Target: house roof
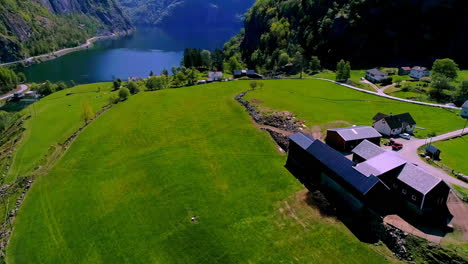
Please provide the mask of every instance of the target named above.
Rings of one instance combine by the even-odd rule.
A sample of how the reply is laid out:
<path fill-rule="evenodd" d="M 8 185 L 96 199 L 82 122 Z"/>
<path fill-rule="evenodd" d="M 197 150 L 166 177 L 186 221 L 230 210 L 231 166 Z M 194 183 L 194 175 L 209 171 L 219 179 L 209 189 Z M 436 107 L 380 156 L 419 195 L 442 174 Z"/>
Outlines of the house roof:
<path fill-rule="evenodd" d="M 391 152 L 385 151 L 379 155 L 375 156 L 364 162 L 357 164 L 355 168 L 363 174 L 367 176 L 373 175 L 375 176 L 379 176 L 388 172 L 404 165 L 408 162 L 397 155 Z"/>
<path fill-rule="evenodd" d="M 413 164 L 408 162 L 398 155 L 392 152 L 383 149 L 374 145 L 373 143 L 363 141 L 353 152 L 357 149 L 368 147 L 370 149 L 380 148 L 383 152 L 363 162 L 356 165 L 355 169 L 364 175 L 368 176 L 379 176 L 395 169 L 402 169 L 398 172 L 397 179 L 424 195 L 426 194 L 439 184 L 442 180 L 439 178 L 430 174 L 421 168 Z"/>
<path fill-rule="evenodd" d="M 425 195 L 426 194 L 435 187 L 442 181 L 441 179 L 432 175 L 428 173 L 424 170 L 412 164 L 407 163 L 403 168 L 397 178 L 401 181 L 414 189 L 419 192 Z"/>
<path fill-rule="evenodd" d="M 318 160 L 326 167 L 330 170 L 338 177 L 345 182 L 357 192 L 364 195 L 376 185 L 380 181 L 377 177 L 373 176 L 368 177 L 362 174 L 358 171 L 354 169 L 353 162 L 345 157 L 340 153 L 329 146 L 318 140 L 316 140 L 307 148 L 307 152 Z"/>
<path fill-rule="evenodd" d="M 385 115 L 381 113 L 379 113 L 373 118 L 374 122 L 381 120 L 383 117 L 388 124 L 391 129 L 400 128 L 404 122 L 410 125 L 415 125 L 416 123 L 415 121 L 409 113 L 404 113 L 396 115 Z"/>
<path fill-rule="evenodd" d="M 312 137 L 306 134 L 300 133 L 296 133 L 292 135 L 288 138 L 291 140 L 301 147 L 301 148 L 306 149 L 316 140 Z"/>
<path fill-rule="evenodd" d="M 433 145 L 430 145 L 426 147 L 425 150 L 430 153 L 435 153 L 441 150 L 438 149 L 438 148 Z"/>
<path fill-rule="evenodd" d="M 418 66 L 414 66 L 412 69 L 412 70 L 423 71 L 427 70 L 427 68 Z"/>
<path fill-rule="evenodd" d="M 380 113 L 378 113 L 373 117 L 373 121 L 378 121 L 387 116 L 389 116 L 385 114 L 378 112 Z"/>
<path fill-rule="evenodd" d="M 362 139 L 371 138 L 381 137 L 381 134 L 374 129 L 374 128 L 367 126 L 356 126 L 352 127 L 348 127 L 332 129 L 328 129 L 327 131 L 332 131 L 336 132 L 346 141 L 358 140 Z"/>
<path fill-rule="evenodd" d="M 374 75 L 387 75 L 387 73 L 381 71 L 375 68 L 371 69 L 370 69 L 366 71 L 366 72 L 370 73 Z"/>
<path fill-rule="evenodd" d="M 465 102 L 462 106 L 462 108 L 468 108 L 468 100 L 466 101 Z"/>
<path fill-rule="evenodd" d="M 385 152 L 385 150 L 367 140 L 364 140 L 357 146 L 351 152 L 367 160 Z"/>

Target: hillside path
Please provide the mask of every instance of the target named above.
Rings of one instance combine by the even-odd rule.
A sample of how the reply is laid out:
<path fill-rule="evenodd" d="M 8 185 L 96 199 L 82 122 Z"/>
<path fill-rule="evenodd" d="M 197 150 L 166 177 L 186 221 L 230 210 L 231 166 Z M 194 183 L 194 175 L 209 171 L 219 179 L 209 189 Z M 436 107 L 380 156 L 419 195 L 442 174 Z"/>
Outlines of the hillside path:
<path fill-rule="evenodd" d="M 460 110 L 461 108 L 459 107 L 446 105 L 430 103 L 417 101 L 406 99 L 396 97 L 388 95 L 384 93 L 374 92 L 359 88 L 348 84 L 342 83 L 328 79 L 322 78 L 311 77 L 311 79 L 315 79 L 320 80 L 331 82 L 342 86 L 356 90 L 362 92 L 379 96 L 394 100 L 410 103 L 429 106 L 436 107 L 452 109 Z M 386 89 L 386 87 L 385 87 L 381 89 Z"/>
<path fill-rule="evenodd" d="M 0 100 L 3 100 L 11 97 L 16 93 L 22 93 L 29 88 L 28 87 L 28 86 L 24 84 L 20 84 L 19 86 L 18 84 L 19 89 L 16 89 L 7 93 L 8 94 L 0 95 Z"/>
<path fill-rule="evenodd" d="M 468 188 L 468 184 L 448 174 L 443 170 L 439 168 L 433 166 L 429 164 L 422 160 L 418 153 L 418 148 L 425 145 L 429 141 L 433 142 L 445 140 L 460 136 L 463 130 L 463 135 L 468 135 L 468 128 L 464 129 L 461 129 L 443 134 L 432 138 L 424 139 L 417 139 L 413 137 L 409 140 L 402 139 L 398 139 L 398 142 L 402 143 L 405 146 L 397 153 L 412 163 L 417 165 L 433 175 L 438 177 L 449 183 Z"/>

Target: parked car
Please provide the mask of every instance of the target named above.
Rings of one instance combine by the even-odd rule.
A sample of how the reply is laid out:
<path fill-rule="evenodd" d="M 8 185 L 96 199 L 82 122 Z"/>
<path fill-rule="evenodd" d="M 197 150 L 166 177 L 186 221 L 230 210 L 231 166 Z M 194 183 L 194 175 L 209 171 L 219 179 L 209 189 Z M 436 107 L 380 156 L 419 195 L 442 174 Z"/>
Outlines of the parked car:
<path fill-rule="evenodd" d="M 392 150 L 397 151 L 402 149 L 403 148 L 403 144 L 396 142 L 392 145 Z"/>
<path fill-rule="evenodd" d="M 411 139 L 411 135 L 410 135 L 407 133 L 403 133 L 399 135 L 400 137 L 405 139 L 410 140 Z"/>

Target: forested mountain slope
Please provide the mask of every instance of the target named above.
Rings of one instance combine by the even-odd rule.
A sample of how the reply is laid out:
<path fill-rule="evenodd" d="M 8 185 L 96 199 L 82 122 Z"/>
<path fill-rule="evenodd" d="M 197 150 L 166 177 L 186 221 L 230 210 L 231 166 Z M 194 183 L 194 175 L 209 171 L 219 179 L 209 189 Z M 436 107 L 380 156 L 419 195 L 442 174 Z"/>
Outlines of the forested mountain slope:
<path fill-rule="evenodd" d="M 468 22 L 468 4 L 466 0 L 304 0 L 258 0 L 252 9 L 246 14 L 245 27 L 245 36 L 241 36 L 240 52 L 245 62 L 252 67 L 272 68 L 278 65 L 280 55 L 286 53 L 291 58 L 299 51 L 307 57 L 318 56 L 325 66 L 334 66 L 338 60 L 343 58 L 351 61 L 353 67 L 367 67 L 383 65 L 412 65 L 417 64 L 430 65 L 435 58 L 448 57 L 453 58 L 463 67 L 468 66 L 467 34 Z"/>
<path fill-rule="evenodd" d="M 199 29 L 208 29 L 205 27 L 230 27 L 234 26 L 239 27 L 242 22 L 242 16 L 253 4 L 256 0 L 119 0 L 125 11 L 129 16 L 134 24 L 153 25 L 161 25 L 187 27 L 193 30 Z"/>
<path fill-rule="evenodd" d="M 107 32 L 124 31 L 131 28 L 131 24 L 114 0 L 0 0 L 0 62 L 7 62 L 30 56 L 51 52 L 60 48 L 75 46 L 83 42 L 90 36 Z"/>

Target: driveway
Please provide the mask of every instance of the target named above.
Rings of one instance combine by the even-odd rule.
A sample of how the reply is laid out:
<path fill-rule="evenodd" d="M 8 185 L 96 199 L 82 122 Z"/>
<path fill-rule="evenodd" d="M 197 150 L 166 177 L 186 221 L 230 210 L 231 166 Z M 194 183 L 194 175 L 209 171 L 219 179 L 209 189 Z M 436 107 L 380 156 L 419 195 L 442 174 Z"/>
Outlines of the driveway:
<path fill-rule="evenodd" d="M 417 165 L 433 175 L 438 177 L 449 183 L 457 185 L 468 188 L 468 184 L 451 176 L 441 169 L 435 167 L 428 164 L 422 160 L 418 153 L 418 148 L 426 144 L 431 139 L 420 139 L 412 138 L 411 140 L 407 140 L 400 138 L 396 140 L 404 145 L 403 149 L 397 152 L 400 155 L 412 163 Z M 444 140 L 456 137 L 461 135 L 462 129 L 454 131 L 438 136 L 432 138 L 432 142 Z M 463 133 L 463 135 L 468 135 L 468 128 L 466 128 Z"/>
<path fill-rule="evenodd" d="M 0 100 L 3 100 L 11 97 L 16 93 L 22 93 L 29 88 L 28 87 L 28 86 L 24 84 L 20 84 L 19 86 L 18 84 L 18 88 L 4 95 L 1 95 Z"/>

